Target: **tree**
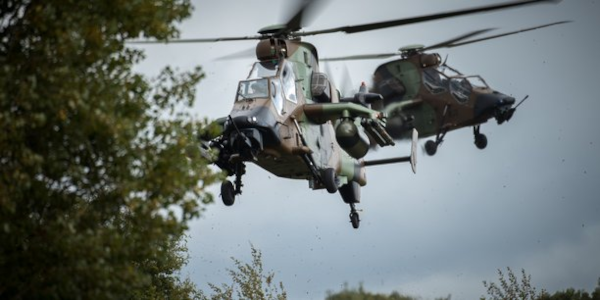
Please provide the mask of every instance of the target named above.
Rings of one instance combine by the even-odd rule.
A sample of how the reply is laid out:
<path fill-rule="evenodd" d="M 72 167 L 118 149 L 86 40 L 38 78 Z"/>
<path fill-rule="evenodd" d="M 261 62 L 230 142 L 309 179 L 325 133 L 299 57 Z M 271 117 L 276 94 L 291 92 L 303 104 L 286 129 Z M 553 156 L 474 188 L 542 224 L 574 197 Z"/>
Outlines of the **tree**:
<path fill-rule="evenodd" d="M 251 246 L 252 259 L 252 263 L 246 263 L 231 257 L 237 269 L 227 269 L 232 279 L 232 284 L 222 284 L 220 287 L 209 282 L 209 285 L 213 292 L 212 296 L 207 296 L 201 293 L 200 299 L 205 300 L 222 300 L 233 299 L 234 294 L 239 299 L 268 300 L 283 300 L 287 299 L 287 294 L 282 283 L 274 284 L 274 273 L 264 274 L 262 259 L 262 253 L 253 246 Z"/>
<path fill-rule="evenodd" d="M 344 284 L 344 288 L 341 291 L 334 293 L 328 290 L 326 300 L 390 300 L 411 300 L 420 299 L 414 297 L 403 295 L 396 291 L 394 291 L 388 295 L 386 294 L 374 293 L 365 291 L 361 282 L 358 288 L 349 288 L 347 284 Z M 450 299 L 450 295 L 448 298 L 438 298 L 441 299 Z"/>
<path fill-rule="evenodd" d="M 532 300 L 539 299 L 535 288 L 531 284 L 531 276 L 526 274 L 524 269 L 521 270 L 522 276 L 520 283 L 517 277 L 511 269 L 507 267 L 507 277 L 506 279 L 502 270 L 498 269 L 499 281 L 500 281 L 499 285 L 493 282 L 488 283 L 487 281 L 483 281 L 483 285 L 487 290 L 487 294 L 491 297 L 488 299 L 495 300 L 515 299 L 524 300 Z M 542 295 L 545 295 L 545 291 L 542 291 Z M 482 297 L 483 300 L 488 298 Z"/>
<path fill-rule="evenodd" d="M 188 298 L 196 293 L 194 285 L 177 277 L 177 272 L 186 261 L 184 235 L 188 221 L 199 216 L 201 205 L 212 201 L 212 196 L 203 189 L 218 177 L 207 168 L 197 143 L 196 134 L 203 125 L 182 112 L 193 104 L 195 86 L 203 76 L 200 67 L 183 73 L 167 68 L 154 80 L 132 72 L 132 66 L 143 58 L 143 52 L 125 46 L 128 39 L 140 37 L 163 39 L 176 37 L 178 33 L 174 24 L 189 16 L 192 8 L 189 0 L 89 1 L 67 0 L 5 0 L 0 3 L 0 174 L 0 299 L 26 299 Z"/>
<path fill-rule="evenodd" d="M 600 279 L 598 279 L 597 285 L 593 292 L 589 293 L 583 290 L 576 290 L 572 288 L 569 288 L 563 291 L 558 291 L 551 295 L 549 294 L 544 294 L 537 299 L 542 300 L 600 300 Z"/>

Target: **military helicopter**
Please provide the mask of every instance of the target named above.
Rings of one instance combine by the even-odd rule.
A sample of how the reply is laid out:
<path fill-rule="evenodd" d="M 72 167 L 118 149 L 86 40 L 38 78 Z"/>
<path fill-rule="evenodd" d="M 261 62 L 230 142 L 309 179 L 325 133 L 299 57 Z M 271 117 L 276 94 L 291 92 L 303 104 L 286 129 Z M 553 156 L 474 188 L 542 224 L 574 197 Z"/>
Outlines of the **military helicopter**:
<path fill-rule="evenodd" d="M 285 24 L 266 27 L 258 31 L 259 35 L 254 36 L 175 40 L 168 43 L 213 42 L 248 40 L 259 40 L 256 49 L 256 60 L 246 79 L 240 80 L 233 101 L 233 106 L 229 115 L 216 120 L 214 124 L 218 129 L 215 134 L 201 134 L 206 150 L 217 151 L 211 157 L 213 162 L 230 176 L 235 176 L 234 183 L 226 179 L 221 185 L 221 198 L 226 206 L 234 205 L 236 196 L 242 193 L 242 177 L 245 173 L 246 163 L 251 162 L 280 177 L 307 180 L 311 189 L 325 189 L 330 193 L 339 192 L 344 202 L 350 205 L 350 220 L 354 229 L 359 227 L 360 219 L 355 206 L 360 200 L 360 187 L 366 185 L 365 167 L 369 166 L 403 162 L 410 162 L 414 172 L 416 166 L 415 145 L 418 135 L 416 130 L 412 131 L 412 143 L 410 156 L 368 161 L 364 158 L 370 148 L 371 140 L 381 147 L 394 145 L 394 141 L 386 129 L 386 114 L 368 107 L 383 98 L 380 94 L 368 92 L 364 86 L 352 97 L 341 97 L 337 89 L 319 69 L 319 57 L 315 46 L 300 40 L 304 36 L 339 32 L 354 33 L 456 16 L 553 1 L 544 0 L 515 1 L 502 4 L 429 15 L 422 17 L 304 32 L 300 30 L 304 12 L 317 1 L 305 1 Z M 140 43 L 156 43 L 151 40 Z"/>
<path fill-rule="evenodd" d="M 280 177 L 308 180 L 311 189 L 325 189 L 330 193 L 339 192 L 344 202 L 351 206 L 350 220 L 354 228 L 358 228 L 360 220 L 354 204 L 360 202 L 360 187 L 366 185 L 365 166 L 404 162 L 410 162 L 414 173 L 416 166 L 415 150 L 418 133 L 413 129 L 413 141 L 410 156 L 368 161 L 363 160 L 369 149 L 369 139 L 374 140 L 380 146 L 393 146 L 394 142 L 385 129 L 385 117 L 382 113 L 353 102 L 359 101 L 370 102 L 376 99 L 381 99 L 381 95 L 361 90 L 352 98 L 340 98 L 334 85 L 329 82 L 325 74 L 318 72 L 318 65 L 304 65 L 305 62 L 317 62 L 315 49 L 306 44 L 297 44 L 287 41 L 283 44 L 271 44 L 272 40 L 263 40 L 257 47 L 257 56 L 261 58 L 254 65 L 246 79 L 239 82 L 236 98 L 231 113 L 215 122 L 221 129 L 216 137 L 204 137 L 208 142 L 207 149 L 217 149 L 217 155 L 211 159 L 217 166 L 235 178 L 234 183 L 226 179 L 221 186 L 221 195 L 224 205 L 234 205 L 235 197 L 242 193 L 242 177 L 245 173 L 246 163 L 251 162 Z M 305 87 L 301 85 L 307 78 L 299 79 L 308 68 L 312 69 L 310 85 Z"/>
<path fill-rule="evenodd" d="M 431 156 L 436 153 L 438 146 L 442 143 L 447 132 L 461 128 L 472 126 L 475 146 L 480 149 L 486 148 L 488 142 L 486 136 L 480 132 L 480 125 L 494 118 L 499 125 L 510 120 L 516 110 L 529 96 L 525 96 L 518 104 L 512 97 L 491 88 L 480 75 L 465 75 L 447 64 L 438 53 L 430 53 L 426 51 L 441 48 L 451 48 L 570 22 L 571 21 L 562 21 L 471 40 L 467 39 L 492 30 L 486 29 L 471 32 L 431 46 L 418 45 L 410 45 L 400 48 L 398 52 L 325 58 L 320 61 L 331 61 L 369 59 L 379 59 L 400 56 L 399 59 L 387 62 L 377 67 L 373 76 L 372 92 L 381 94 L 384 99 L 373 104 L 373 108 L 385 112 L 388 117 L 386 129 L 395 140 L 410 137 L 410 129 L 417 128 L 421 137 L 435 136 L 435 140 L 428 140 L 424 146 L 425 152 Z"/>

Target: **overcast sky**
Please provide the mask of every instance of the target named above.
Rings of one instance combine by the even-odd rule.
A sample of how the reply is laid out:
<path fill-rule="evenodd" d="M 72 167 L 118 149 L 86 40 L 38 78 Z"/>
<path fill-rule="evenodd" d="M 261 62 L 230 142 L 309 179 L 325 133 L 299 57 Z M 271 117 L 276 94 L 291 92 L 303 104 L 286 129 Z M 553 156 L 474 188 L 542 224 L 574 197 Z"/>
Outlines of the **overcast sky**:
<path fill-rule="evenodd" d="M 188 242 L 190 262 L 183 272 L 205 290 L 208 282 L 219 284 L 230 281 L 226 269 L 235 267 L 230 257 L 250 261 L 250 243 L 263 252 L 264 269 L 276 272 L 275 279 L 284 283 L 290 299 L 324 299 L 328 290 L 339 291 L 345 283 L 355 287 L 362 282 L 367 290 L 388 293 L 394 290 L 426 299 L 451 295 L 455 299 L 476 299 L 486 293 L 481 281 L 498 281 L 497 270 L 509 267 L 518 272 L 523 269 L 531 275 L 534 286 L 551 292 L 571 287 L 593 290 L 600 275 L 600 127 L 598 123 L 600 108 L 598 73 L 600 69 L 600 2 L 591 0 L 566 0 L 556 5 L 541 5 L 355 34 L 337 33 L 303 39 L 317 46 L 321 57 L 396 51 L 404 45 L 418 43 L 428 45 L 474 30 L 493 27 L 498 33 L 564 20 L 571 23 L 462 47 L 438 50 L 442 57 L 448 56 L 448 64 L 467 74 L 479 74 L 495 89 L 519 99 L 530 96 L 510 122 L 499 126 L 492 120 L 481 127 L 489 142 L 485 151 L 475 148 L 471 128 L 450 132 L 434 157 L 429 157 L 420 149 L 416 176 L 407 164 L 379 166 L 367 169 L 368 185 L 362 189 L 361 227 L 353 230 L 348 219 L 349 208 L 337 194 L 309 190 L 307 182 L 278 178 L 254 165 L 249 165 L 244 180 L 243 194 L 232 207 L 225 207 L 220 201 L 218 184 L 211 188 L 217 200 L 190 229 Z M 167 63 L 186 70 L 201 64 L 207 76 L 198 86 L 195 116 L 214 119 L 228 114 L 233 103 L 237 82 L 246 77 L 254 58 L 217 62 L 218 57 L 254 47 L 255 41 L 211 44 L 142 46 L 147 50 L 147 58 L 138 69 L 152 76 Z M 194 0 L 195 13 L 181 25 L 182 38 L 254 35 L 261 27 L 285 21 L 286 1 Z M 356 0 L 332 0 L 322 7 L 305 30 L 312 30 L 382 21 L 503 1 L 432 0 L 428 1 L 376 0 L 367 2 Z M 354 86 L 370 81 L 375 67 L 389 60 L 346 62 Z M 410 144 L 402 142 L 392 149 L 383 149 L 367 154 L 371 158 L 406 155 Z M 342 87 L 344 63 L 330 63 L 331 78 Z"/>

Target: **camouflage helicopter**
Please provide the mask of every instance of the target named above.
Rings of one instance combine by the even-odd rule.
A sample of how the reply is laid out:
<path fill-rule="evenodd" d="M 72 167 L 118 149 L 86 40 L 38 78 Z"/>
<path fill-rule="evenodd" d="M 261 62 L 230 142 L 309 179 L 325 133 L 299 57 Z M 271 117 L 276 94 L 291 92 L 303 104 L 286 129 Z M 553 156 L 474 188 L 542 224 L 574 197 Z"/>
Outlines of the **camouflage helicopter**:
<path fill-rule="evenodd" d="M 339 32 L 354 33 L 449 17 L 552 1 L 544 0 L 515 1 L 499 5 L 494 5 L 420 17 L 308 32 L 300 31 L 304 12 L 317 1 L 305 1 L 286 24 L 262 28 L 257 36 L 175 40 L 168 43 L 211 42 L 248 40 L 259 40 L 256 49 L 256 60 L 246 79 L 239 81 L 231 112 L 228 116 L 216 120 L 217 134 L 202 134 L 207 150 L 215 149 L 216 154 L 210 157 L 216 165 L 234 178 L 233 182 L 226 180 L 221 184 L 221 198 L 226 206 L 234 205 L 236 196 L 242 193 L 242 177 L 245 173 L 246 163 L 251 162 L 279 177 L 308 180 L 311 189 L 325 189 L 330 193 L 339 192 L 344 202 L 350 205 L 350 220 L 353 227 L 358 229 L 360 221 L 355 205 L 360 202 L 360 188 L 366 184 L 365 168 L 368 166 L 404 162 L 410 162 L 414 172 L 416 167 L 415 145 L 418 135 L 416 130 L 411 131 L 413 142 L 410 156 L 368 161 L 364 159 L 373 141 L 380 146 L 394 146 L 394 141 L 386 130 L 386 114 L 368 107 L 373 103 L 382 99 L 380 94 L 368 92 L 364 87 L 352 97 L 342 98 L 337 89 L 319 69 L 319 57 L 315 46 L 301 40 L 302 36 Z"/>
<path fill-rule="evenodd" d="M 430 53 L 426 51 L 441 48 L 451 48 L 547 27 L 566 23 L 571 21 L 562 21 L 471 40 L 466 39 L 492 30 L 487 29 L 471 32 L 431 46 L 411 45 L 400 48 L 398 52 L 325 58 L 320 61 L 332 61 L 370 59 L 379 59 L 400 56 L 399 59 L 387 62 L 377 67 L 374 73 L 371 91 L 383 95 L 383 101 L 374 102 L 372 108 L 385 112 L 388 117 L 386 129 L 395 140 L 410 137 L 410 129 L 417 128 L 421 137 L 435 136 L 435 140 L 428 140 L 424 146 L 425 152 L 430 156 L 436 153 L 438 146 L 442 143 L 447 132 L 456 129 L 473 126 L 474 143 L 479 150 L 487 147 L 487 136 L 480 132 L 480 125 L 494 118 L 499 125 L 510 120 L 516 110 L 529 96 L 525 96 L 518 104 L 512 97 L 491 88 L 480 75 L 465 75 L 443 61 L 438 53 Z"/>

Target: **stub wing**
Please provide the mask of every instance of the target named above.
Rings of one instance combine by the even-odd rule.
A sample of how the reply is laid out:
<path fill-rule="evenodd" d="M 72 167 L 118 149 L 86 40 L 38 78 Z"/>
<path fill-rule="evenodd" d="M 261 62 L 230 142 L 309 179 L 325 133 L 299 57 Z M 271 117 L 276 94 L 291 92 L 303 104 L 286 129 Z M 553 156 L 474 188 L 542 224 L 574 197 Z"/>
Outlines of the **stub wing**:
<path fill-rule="evenodd" d="M 385 129 L 386 119 L 383 113 L 358 104 L 345 102 L 345 103 L 308 104 L 304 106 L 304 112 L 308 119 L 316 123 L 321 124 L 330 121 L 340 121 L 347 124 L 353 123 L 356 118 L 360 118 L 360 124 L 362 128 L 378 145 L 382 147 L 391 145 L 395 145 L 394 141 Z M 353 132 L 356 128 L 351 129 Z"/>
<path fill-rule="evenodd" d="M 319 124 L 344 118 L 357 118 L 355 117 L 378 119 L 383 120 L 384 118 L 382 113 L 354 103 L 317 103 L 313 104 L 306 104 L 303 109 L 306 116 L 312 121 Z"/>

